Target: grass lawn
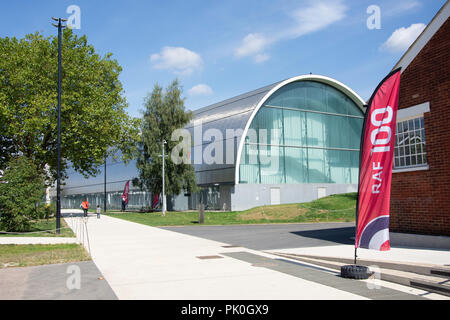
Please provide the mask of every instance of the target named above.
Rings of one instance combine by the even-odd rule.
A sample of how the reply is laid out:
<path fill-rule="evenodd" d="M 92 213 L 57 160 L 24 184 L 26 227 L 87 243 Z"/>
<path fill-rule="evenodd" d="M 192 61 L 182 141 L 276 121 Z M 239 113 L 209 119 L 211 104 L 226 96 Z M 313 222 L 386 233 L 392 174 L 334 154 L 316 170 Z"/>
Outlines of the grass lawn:
<path fill-rule="evenodd" d="M 82 246 L 78 244 L 56 244 L 52 245 L 0 245 L 0 268 L 15 267 L 21 267 L 65 263 L 91 260 L 90 256 Z"/>
<path fill-rule="evenodd" d="M 56 234 L 56 218 L 52 218 L 47 220 L 46 219 L 34 221 L 31 227 L 30 232 L 24 233 L 1 233 L 4 232 L 0 230 L 0 237 L 76 237 L 72 231 L 68 226 L 64 219 L 61 217 L 61 231 L 60 235 Z M 45 231 L 47 232 L 40 232 Z"/>
<path fill-rule="evenodd" d="M 307 203 L 299 204 L 289 204 L 257 207 L 245 211 L 235 212 L 205 212 L 205 225 L 255 224 L 268 223 L 297 223 L 320 222 L 350 222 L 355 220 L 356 193 L 334 195 Z M 123 213 L 117 212 L 109 212 L 108 215 L 130 221 L 152 226 L 171 226 L 198 225 L 198 212 L 168 212 L 164 218 L 160 212 L 147 213 L 127 212 Z"/>

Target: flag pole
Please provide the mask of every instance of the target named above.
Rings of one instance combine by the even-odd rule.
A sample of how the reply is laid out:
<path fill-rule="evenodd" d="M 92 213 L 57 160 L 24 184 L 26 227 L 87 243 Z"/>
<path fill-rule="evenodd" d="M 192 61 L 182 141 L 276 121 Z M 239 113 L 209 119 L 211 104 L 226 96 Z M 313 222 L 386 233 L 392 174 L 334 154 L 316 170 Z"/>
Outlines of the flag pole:
<path fill-rule="evenodd" d="M 359 216 L 359 208 L 360 186 L 360 179 L 362 160 L 362 152 L 364 144 L 365 134 L 366 124 L 367 120 L 367 116 L 370 112 L 370 108 L 373 96 L 372 96 L 370 100 L 368 105 L 365 105 L 366 111 L 364 117 L 362 130 L 360 142 L 359 166 L 358 177 L 358 181 L 357 198 L 355 212 L 355 241 L 354 262 L 355 266 L 357 262 L 357 254 L 358 244 L 356 243 L 357 239 L 357 235 Z"/>

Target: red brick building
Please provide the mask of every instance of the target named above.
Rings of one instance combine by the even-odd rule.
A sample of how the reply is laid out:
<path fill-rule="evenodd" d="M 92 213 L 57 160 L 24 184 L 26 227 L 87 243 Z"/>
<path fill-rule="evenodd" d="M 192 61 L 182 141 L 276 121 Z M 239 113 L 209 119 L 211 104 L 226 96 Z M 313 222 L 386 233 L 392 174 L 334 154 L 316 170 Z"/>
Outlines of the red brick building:
<path fill-rule="evenodd" d="M 392 183 L 391 206 L 391 227 L 392 232 L 450 236 L 450 23 L 449 19 L 450 11 L 450 2 L 447 2 L 441 9 L 403 56 L 394 68 L 402 67 L 399 108 L 397 122 L 396 145 Z"/>

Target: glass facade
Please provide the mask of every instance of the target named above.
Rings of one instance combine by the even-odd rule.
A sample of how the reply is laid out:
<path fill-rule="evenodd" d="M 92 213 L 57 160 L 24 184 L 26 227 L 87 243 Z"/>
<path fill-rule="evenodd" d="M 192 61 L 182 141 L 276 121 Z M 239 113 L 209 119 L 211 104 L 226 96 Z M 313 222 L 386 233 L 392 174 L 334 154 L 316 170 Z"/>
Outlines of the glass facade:
<path fill-rule="evenodd" d="M 68 195 L 64 196 L 61 200 L 61 207 L 64 209 L 79 208 L 81 203 L 84 199 L 88 199 L 91 209 L 95 209 L 99 205 L 103 211 L 104 205 L 104 200 L 105 198 L 104 193 L 89 193 L 87 194 L 78 194 Z M 143 208 L 151 206 L 152 200 L 152 194 L 148 192 L 142 191 L 130 191 L 129 196 L 129 201 L 127 206 L 127 210 L 139 210 Z M 122 201 L 121 202 L 121 197 L 124 192 L 107 192 L 106 197 L 107 206 L 107 210 L 120 210 Z"/>
<path fill-rule="evenodd" d="M 251 124 L 245 140 L 240 162 L 239 175 L 240 183 L 255 184 L 282 184 L 323 183 L 356 184 L 358 179 L 360 138 L 363 124 L 363 113 L 359 107 L 343 93 L 329 85 L 312 81 L 300 81 L 286 85 L 272 95 L 259 110 Z"/>

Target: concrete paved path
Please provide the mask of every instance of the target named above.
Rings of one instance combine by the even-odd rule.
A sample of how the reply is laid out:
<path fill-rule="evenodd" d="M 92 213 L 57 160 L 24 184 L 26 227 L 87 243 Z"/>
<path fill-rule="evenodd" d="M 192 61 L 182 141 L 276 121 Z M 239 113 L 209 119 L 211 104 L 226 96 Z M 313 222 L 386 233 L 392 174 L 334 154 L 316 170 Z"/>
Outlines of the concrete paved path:
<path fill-rule="evenodd" d="M 234 257 L 233 253 L 245 253 L 273 259 L 272 255 L 240 247 L 236 248 L 225 248 L 229 243 L 214 241 L 158 228 L 151 227 L 106 216 L 96 219 L 93 215 L 89 218 L 88 229 L 92 258 L 119 299 L 225 299 L 366 299 L 371 294 L 356 294 L 348 290 L 343 290 L 299 277 L 292 274 Z M 70 220 L 75 218 L 66 218 L 69 226 L 73 225 Z"/>
<path fill-rule="evenodd" d="M 98 220 L 93 216 L 89 218 L 88 228 L 92 258 L 119 299 L 287 299 L 365 299 L 360 296 L 265 268 L 256 267 L 251 264 L 225 256 L 220 254 L 248 250 L 241 248 L 224 248 L 227 244 L 160 229 L 105 216 Z M 207 256 L 221 256 L 214 259 L 198 259 Z M 69 225 L 72 218 L 66 218 Z"/>

